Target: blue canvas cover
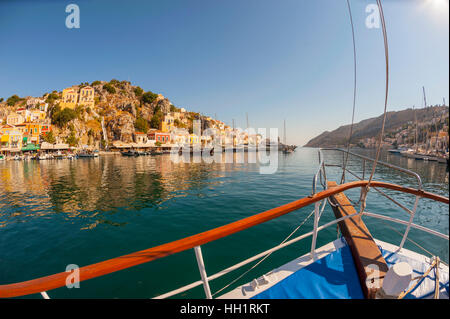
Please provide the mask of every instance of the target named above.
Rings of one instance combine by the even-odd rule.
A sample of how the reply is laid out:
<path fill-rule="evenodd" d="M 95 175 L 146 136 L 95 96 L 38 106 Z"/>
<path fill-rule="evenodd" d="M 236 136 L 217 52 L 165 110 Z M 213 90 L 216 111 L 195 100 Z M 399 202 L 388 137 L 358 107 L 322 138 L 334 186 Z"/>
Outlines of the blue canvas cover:
<path fill-rule="evenodd" d="M 268 289 L 253 297 L 252 299 L 363 299 L 364 297 L 360 284 L 359 279 L 349 246 L 345 245 L 332 253 L 297 271 Z"/>

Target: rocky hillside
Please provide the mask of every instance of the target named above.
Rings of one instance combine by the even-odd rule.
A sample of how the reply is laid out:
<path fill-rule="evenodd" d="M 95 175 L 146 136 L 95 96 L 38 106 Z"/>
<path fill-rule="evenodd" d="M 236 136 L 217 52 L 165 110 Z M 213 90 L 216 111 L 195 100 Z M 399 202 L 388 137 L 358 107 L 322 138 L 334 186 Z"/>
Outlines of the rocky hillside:
<path fill-rule="evenodd" d="M 392 133 L 408 127 L 409 126 L 414 126 L 416 116 L 419 125 L 429 122 L 438 116 L 444 115 L 448 120 L 448 107 L 438 106 L 412 110 L 412 108 L 395 112 L 388 112 L 386 117 L 385 132 L 387 136 L 392 135 Z M 331 132 L 327 131 L 312 139 L 304 146 L 308 147 L 339 147 L 347 145 L 348 138 L 350 131 L 351 125 L 344 125 Z M 380 133 L 383 119 L 383 114 L 378 117 L 367 119 L 355 124 L 354 123 L 351 143 L 357 145 L 362 139 L 376 137 Z"/>
<path fill-rule="evenodd" d="M 53 134 L 55 142 L 66 143 L 76 146 L 88 145 L 96 147 L 104 146 L 106 142 L 103 137 L 102 126 L 103 121 L 107 136 L 106 140 L 110 143 L 115 140 L 120 140 L 124 142 L 132 142 L 134 131 L 146 132 L 151 128 L 158 128 L 161 121 L 166 113 L 180 110 L 163 96 L 133 85 L 127 81 L 119 81 L 114 79 L 108 82 L 104 81 L 95 81 L 91 83 L 82 83 L 72 87 L 77 89 L 89 85 L 95 89 L 95 106 L 92 108 L 79 105 L 74 110 L 62 109 L 59 104 L 62 96 L 62 92 L 55 91 L 43 94 L 42 99 L 49 104 L 47 117 L 51 120 L 53 127 Z M 4 101 L 0 100 L 0 119 L 5 120 L 7 115 L 22 107 L 26 107 L 27 101 L 34 98 L 13 96 Z M 197 112 L 187 112 L 188 122 L 187 129 L 192 129 L 192 120 L 204 118 L 204 127 L 208 127 L 208 120 Z"/>

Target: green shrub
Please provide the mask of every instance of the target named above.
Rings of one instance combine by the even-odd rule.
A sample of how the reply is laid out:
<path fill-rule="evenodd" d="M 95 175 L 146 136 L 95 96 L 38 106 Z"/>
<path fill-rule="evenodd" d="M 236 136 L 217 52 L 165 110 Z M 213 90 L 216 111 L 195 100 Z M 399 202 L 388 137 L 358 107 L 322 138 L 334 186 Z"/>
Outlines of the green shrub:
<path fill-rule="evenodd" d="M 68 146 L 77 146 L 78 142 L 78 140 L 75 136 L 75 132 L 72 131 L 68 137 L 66 139 L 66 143 L 70 145 Z"/>
<path fill-rule="evenodd" d="M 140 117 L 138 118 L 137 118 L 134 125 L 136 130 L 136 131 L 140 132 L 145 133 L 148 131 L 149 127 L 148 121 L 141 117 Z"/>
<path fill-rule="evenodd" d="M 58 94 L 55 92 L 51 92 L 53 93 L 50 93 L 47 97 L 45 102 L 51 105 L 53 105 L 56 99 L 57 100 L 59 98 Z"/>
<path fill-rule="evenodd" d="M 104 85 L 103 84 L 103 89 L 112 94 L 116 93 L 116 91 L 113 85 L 112 85 L 108 83 Z"/>
<path fill-rule="evenodd" d="M 43 136 L 43 141 L 47 142 L 48 143 L 52 144 L 56 143 L 56 139 L 53 133 L 53 132 L 49 131 L 51 132 L 49 132 Z"/>
<path fill-rule="evenodd" d="M 155 112 L 150 121 L 150 125 L 153 129 L 154 128 L 158 129 L 160 124 L 162 121 L 163 117 L 163 113 L 160 111 L 156 112 L 156 114 Z"/>
<path fill-rule="evenodd" d="M 101 82 L 99 81 L 93 81 L 91 84 L 91 86 L 95 86 L 101 84 Z"/>
<path fill-rule="evenodd" d="M 19 96 L 15 95 L 12 96 L 7 99 L 7 105 L 12 106 L 13 106 L 18 102 L 21 100 L 22 100 Z"/>
<path fill-rule="evenodd" d="M 61 128 L 65 127 L 70 121 L 76 118 L 77 118 L 77 114 L 74 110 L 67 108 L 66 108 L 62 110 L 61 109 L 59 105 L 58 105 L 52 109 L 51 116 L 52 123 L 56 125 Z"/>
<path fill-rule="evenodd" d="M 134 91 L 135 95 L 139 97 L 142 96 L 143 92 L 144 92 L 143 89 L 138 86 L 139 87 L 134 88 Z"/>
<path fill-rule="evenodd" d="M 142 101 L 149 104 L 156 100 L 156 99 L 158 96 L 158 95 L 150 91 L 148 91 L 142 95 Z"/>

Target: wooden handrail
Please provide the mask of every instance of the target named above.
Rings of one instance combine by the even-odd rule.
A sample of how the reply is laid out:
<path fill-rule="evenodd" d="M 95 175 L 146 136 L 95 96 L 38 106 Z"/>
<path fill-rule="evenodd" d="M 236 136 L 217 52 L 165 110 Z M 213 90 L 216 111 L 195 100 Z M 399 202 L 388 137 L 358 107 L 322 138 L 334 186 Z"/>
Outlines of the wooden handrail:
<path fill-rule="evenodd" d="M 161 258 L 196 247 L 241 231 L 276 218 L 314 203 L 333 195 L 353 188 L 366 186 L 369 181 L 354 181 L 331 188 L 318 193 L 263 212 L 214 229 L 158 246 L 94 264 L 79 268 L 80 282 L 112 273 Z M 0 297 L 3 298 L 15 297 L 38 293 L 62 287 L 66 285 L 66 279 L 70 273 L 64 272 L 59 273 L 27 281 L 11 284 L 0 285 Z M 372 181 L 371 186 L 376 187 L 380 187 L 403 192 L 422 197 L 449 204 L 449 198 L 427 192 L 388 183 Z"/>

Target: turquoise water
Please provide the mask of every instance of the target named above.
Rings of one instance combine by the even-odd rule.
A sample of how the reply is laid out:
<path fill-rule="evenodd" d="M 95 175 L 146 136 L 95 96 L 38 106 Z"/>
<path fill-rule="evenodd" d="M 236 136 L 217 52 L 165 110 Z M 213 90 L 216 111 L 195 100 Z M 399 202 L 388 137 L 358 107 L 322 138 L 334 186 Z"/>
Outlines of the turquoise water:
<path fill-rule="evenodd" d="M 83 266 L 155 246 L 232 222 L 309 195 L 311 191 L 312 180 L 318 166 L 317 149 L 302 148 L 289 155 L 279 154 L 278 171 L 274 174 L 259 174 L 259 164 L 173 163 L 168 156 L 130 158 L 110 155 L 95 159 L 0 162 L 0 284 L 19 282 L 64 271 L 69 263 Z M 61 288 L 47 292 L 51 298 L 151 298 L 200 279 L 193 249 L 166 258 L 81 283 L 79 289 Z M 312 205 L 266 223 L 202 246 L 207 273 L 212 274 L 279 244 L 313 210 Z M 411 169 L 421 175 L 425 189 L 449 197 L 447 165 L 417 161 L 386 153 L 381 160 Z M 449 206 L 421 198 L 414 222 L 445 234 L 449 233 Z M 231 288 L 244 283 L 309 251 L 312 238 L 308 238 L 275 253 Z M 449 254 L 448 242 L 417 230 L 411 230 L 409 237 L 434 254 L 448 262 Z M 407 220 L 408 214 L 372 190 L 368 198 L 367 210 Z M 373 237 L 399 245 L 402 237 L 380 220 L 364 217 Z M 374 179 L 415 187 L 414 179 L 381 167 Z M 213 293 L 249 268 L 250 264 L 210 283 Z M 317 247 L 337 238 L 336 225 L 319 232 Z M 203 288 L 199 287 L 176 297 L 183 298 L 204 298 Z M 412 209 L 414 197 L 396 193 L 395 198 Z M 335 219 L 332 211 L 328 206 L 324 211 L 320 224 Z M 336 169 L 328 168 L 328 180 L 340 180 L 340 174 Z M 311 217 L 297 233 L 301 234 L 312 230 L 313 221 Z M 327 161 L 340 161 L 342 156 L 333 152 L 327 152 Z M 361 162 L 352 159 L 348 166 L 361 173 Z M 407 242 L 406 248 L 423 253 L 415 244 Z M 358 200 L 359 189 L 348 193 L 353 200 Z M 400 225 L 388 224 L 401 232 L 406 228 Z M 373 151 L 354 150 L 373 157 Z"/>

